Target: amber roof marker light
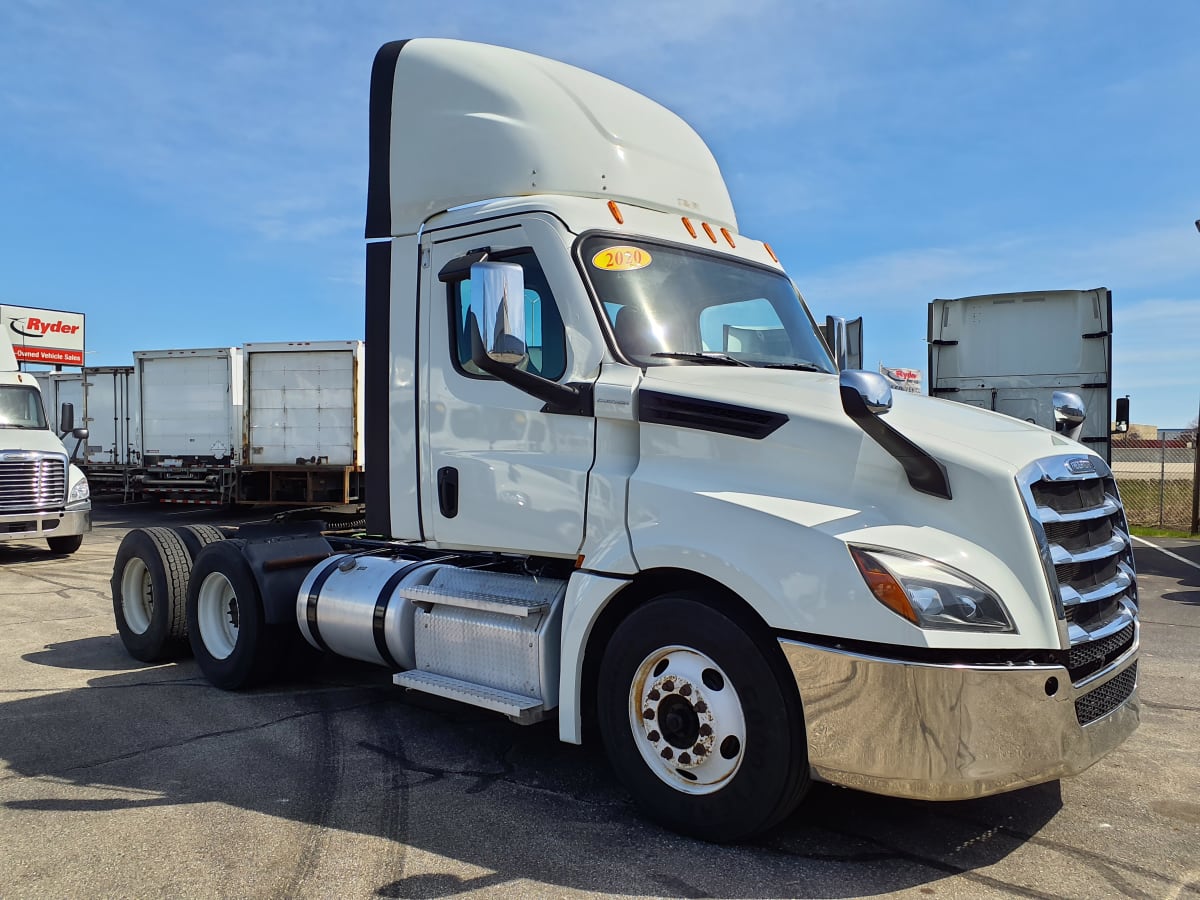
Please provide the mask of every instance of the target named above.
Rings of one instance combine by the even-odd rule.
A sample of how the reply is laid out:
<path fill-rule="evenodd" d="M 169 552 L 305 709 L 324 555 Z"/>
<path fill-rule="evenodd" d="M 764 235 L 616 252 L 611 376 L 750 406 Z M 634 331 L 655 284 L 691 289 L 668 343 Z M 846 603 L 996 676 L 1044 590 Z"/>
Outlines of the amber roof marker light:
<path fill-rule="evenodd" d="M 609 210 L 618 224 L 624 224 L 624 218 L 616 202 L 611 200 L 607 204 Z"/>
<path fill-rule="evenodd" d="M 698 233 L 688 217 L 681 217 L 681 221 L 692 238 L 696 238 Z"/>

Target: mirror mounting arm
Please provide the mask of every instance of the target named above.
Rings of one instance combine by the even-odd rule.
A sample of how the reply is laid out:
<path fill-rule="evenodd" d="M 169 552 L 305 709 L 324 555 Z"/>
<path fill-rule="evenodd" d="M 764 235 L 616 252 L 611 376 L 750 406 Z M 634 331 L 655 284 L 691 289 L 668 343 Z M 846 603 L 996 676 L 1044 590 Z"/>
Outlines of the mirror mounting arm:
<path fill-rule="evenodd" d="M 592 416 L 593 408 L 591 385 L 561 384 L 493 359 L 486 353 L 477 320 L 471 315 L 468 322 L 471 336 L 471 360 L 480 370 L 544 402 L 543 412 Z"/>

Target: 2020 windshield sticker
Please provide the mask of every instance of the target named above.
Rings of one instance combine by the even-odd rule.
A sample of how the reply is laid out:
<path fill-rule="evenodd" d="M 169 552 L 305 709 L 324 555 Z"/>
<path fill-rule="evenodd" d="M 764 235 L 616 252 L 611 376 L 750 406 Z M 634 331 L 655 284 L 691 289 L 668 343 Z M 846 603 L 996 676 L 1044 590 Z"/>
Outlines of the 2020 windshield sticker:
<path fill-rule="evenodd" d="M 631 271 L 641 269 L 650 265 L 652 261 L 651 254 L 645 249 L 629 246 L 616 246 L 603 249 L 593 256 L 591 262 L 595 268 L 607 271 Z"/>

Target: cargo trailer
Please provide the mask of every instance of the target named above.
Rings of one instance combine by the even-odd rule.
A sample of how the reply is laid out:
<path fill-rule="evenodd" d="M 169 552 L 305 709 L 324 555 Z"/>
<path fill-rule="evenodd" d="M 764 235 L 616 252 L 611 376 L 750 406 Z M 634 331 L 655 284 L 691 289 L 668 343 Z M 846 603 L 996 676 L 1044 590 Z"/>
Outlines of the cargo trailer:
<path fill-rule="evenodd" d="M 141 427 L 139 450 L 143 467 L 138 484 L 141 494 L 167 502 L 222 505 L 234 502 L 242 416 L 242 357 L 240 347 L 143 351 L 134 352 L 134 390 L 138 398 Z"/>
<path fill-rule="evenodd" d="M 284 504 L 351 504 L 362 498 L 363 448 L 364 345 L 362 341 L 248 343 L 243 346 L 244 400 L 242 458 L 237 493 L 240 502 Z"/>
<path fill-rule="evenodd" d="M 82 451 L 81 467 L 88 477 L 93 494 L 119 495 L 127 499 L 132 496 L 135 472 L 141 461 L 139 445 L 140 417 L 137 391 L 133 366 L 86 367 L 82 370 L 83 406 L 83 424 L 89 429 L 89 437 Z"/>

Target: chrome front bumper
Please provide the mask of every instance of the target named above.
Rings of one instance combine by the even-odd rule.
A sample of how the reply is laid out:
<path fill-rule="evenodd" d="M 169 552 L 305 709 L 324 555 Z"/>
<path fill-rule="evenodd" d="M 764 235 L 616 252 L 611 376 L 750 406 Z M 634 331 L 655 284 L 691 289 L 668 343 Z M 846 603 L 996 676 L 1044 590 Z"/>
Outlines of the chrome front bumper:
<path fill-rule="evenodd" d="M 923 664 L 871 657 L 780 639 L 802 699 L 807 730 L 810 764 L 814 778 L 874 793 L 927 800 L 965 799 L 997 793 L 1080 773 L 1123 742 L 1137 727 L 1141 713 L 1136 689 L 1138 640 L 1124 656 L 1075 686 L 1064 666 L 967 666 Z M 1080 726 L 1080 717 L 1095 719 Z"/>
<path fill-rule="evenodd" d="M 32 513 L 8 513 L 0 516 L 0 540 L 23 540 L 50 537 L 79 535 L 91 532 L 91 507 L 89 503 L 64 510 L 47 511 Z"/>

